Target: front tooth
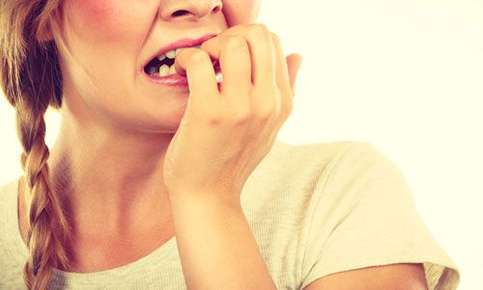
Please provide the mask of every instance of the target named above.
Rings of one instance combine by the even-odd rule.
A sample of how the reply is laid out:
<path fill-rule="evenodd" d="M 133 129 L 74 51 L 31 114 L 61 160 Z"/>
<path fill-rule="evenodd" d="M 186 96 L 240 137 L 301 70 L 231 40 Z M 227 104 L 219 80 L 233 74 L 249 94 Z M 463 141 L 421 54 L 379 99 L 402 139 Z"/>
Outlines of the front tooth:
<path fill-rule="evenodd" d="M 176 74 L 177 73 L 175 67 L 174 63 L 171 67 L 170 65 L 169 72 L 169 74 Z"/>
<path fill-rule="evenodd" d="M 167 57 L 165 55 L 161 55 L 156 58 L 160 61 L 162 61 Z"/>
<path fill-rule="evenodd" d="M 176 55 L 176 50 L 172 50 L 166 53 L 167 58 L 168 57 L 172 59 L 174 59 Z"/>
<path fill-rule="evenodd" d="M 169 74 L 169 66 L 165 64 L 161 66 L 159 72 L 159 74 L 161 77 L 166 76 Z"/>

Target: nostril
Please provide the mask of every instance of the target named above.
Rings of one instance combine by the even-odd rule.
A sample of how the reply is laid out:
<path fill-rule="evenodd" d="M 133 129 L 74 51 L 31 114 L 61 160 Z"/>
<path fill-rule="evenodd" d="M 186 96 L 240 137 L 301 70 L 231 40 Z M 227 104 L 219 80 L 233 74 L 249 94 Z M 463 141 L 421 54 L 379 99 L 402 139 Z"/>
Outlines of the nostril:
<path fill-rule="evenodd" d="M 176 11 L 173 13 L 172 14 L 173 17 L 182 16 L 186 14 L 186 13 L 190 13 L 186 10 L 180 10 Z"/>

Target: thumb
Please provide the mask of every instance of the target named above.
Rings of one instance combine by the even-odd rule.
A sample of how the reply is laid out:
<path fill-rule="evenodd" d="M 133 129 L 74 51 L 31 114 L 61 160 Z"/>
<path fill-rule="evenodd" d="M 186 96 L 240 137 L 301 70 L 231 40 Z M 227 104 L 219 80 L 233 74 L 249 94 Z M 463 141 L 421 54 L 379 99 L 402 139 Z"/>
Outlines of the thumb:
<path fill-rule="evenodd" d="M 286 58 L 288 69 L 291 87 L 293 92 L 295 93 L 295 83 L 298 72 L 302 61 L 302 56 L 299 54 L 295 53 L 287 56 Z"/>

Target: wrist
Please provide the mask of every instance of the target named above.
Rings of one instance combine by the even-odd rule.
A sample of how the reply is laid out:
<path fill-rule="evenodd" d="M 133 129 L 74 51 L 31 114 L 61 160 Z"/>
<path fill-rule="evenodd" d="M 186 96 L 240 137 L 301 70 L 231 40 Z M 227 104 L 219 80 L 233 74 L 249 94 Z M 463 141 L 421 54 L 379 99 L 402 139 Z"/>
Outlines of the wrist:
<path fill-rule="evenodd" d="M 169 191 L 169 199 L 173 207 L 184 206 L 182 205 L 192 204 L 204 206 L 215 206 L 229 208 L 239 210 L 241 209 L 241 205 L 240 194 L 230 193 L 211 190 L 195 191 L 186 189 L 184 190 Z"/>

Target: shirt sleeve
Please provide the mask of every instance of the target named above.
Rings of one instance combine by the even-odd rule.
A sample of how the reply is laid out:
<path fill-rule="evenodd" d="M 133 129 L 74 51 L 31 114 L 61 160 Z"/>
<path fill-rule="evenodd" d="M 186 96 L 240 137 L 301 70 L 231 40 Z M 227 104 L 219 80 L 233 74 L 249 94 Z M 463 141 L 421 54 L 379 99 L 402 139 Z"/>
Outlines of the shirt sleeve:
<path fill-rule="evenodd" d="M 384 154 L 369 143 L 361 142 L 350 142 L 349 146 L 339 154 L 317 180 L 313 195 L 314 204 L 309 225 L 302 266 L 301 289 L 317 279 L 333 273 L 366 267 L 402 263 L 423 263 L 428 290 L 452 290 L 456 289 L 460 279 L 459 271 L 456 265 L 436 241 L 424 223 L 415 206 L 411 190 L 398 166 Z"/>

